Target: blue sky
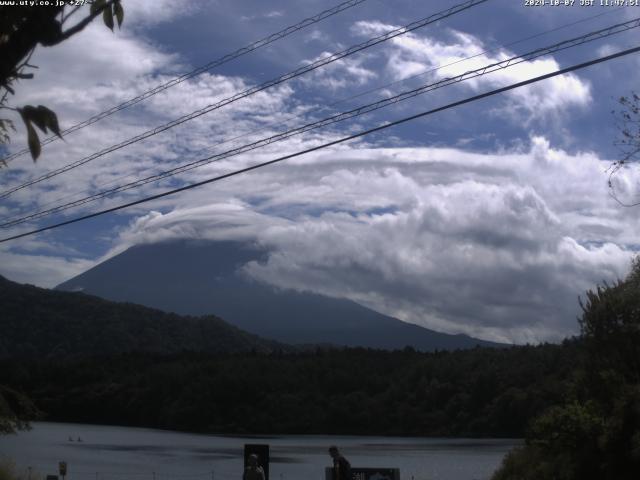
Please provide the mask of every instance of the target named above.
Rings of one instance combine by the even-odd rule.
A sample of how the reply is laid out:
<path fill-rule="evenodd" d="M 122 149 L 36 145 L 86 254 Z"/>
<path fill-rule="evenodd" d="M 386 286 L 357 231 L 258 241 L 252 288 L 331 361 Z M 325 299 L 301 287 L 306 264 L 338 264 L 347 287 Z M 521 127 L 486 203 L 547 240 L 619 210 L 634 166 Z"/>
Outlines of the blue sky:
<path fill-rule="evenodd" d="M 192 191 L 35 236 L 0 244 L 0 273 L 13 280 L 51 287 L 136 244 L 177 238 L 234 239 L 259 243 L 271 251 L 268 262 L 243 267 L 255 278 L 278 286 L 348 297 L 382 312 L 438 330 L 512 342 L 554 341 L 577 332 L 578 296 L 599 282 L 624 277 L 638 248 L 638 210 L 620 207 L 608 194 L 606 167 L 620 155 L 614 145 L 618 134 L 611 111 L 617 108 L 617 98 L 635 89 L 640 57 L 636 54 L 408 123 L 377 134 Z M 0 202 L 0 217 L 12 218 L 173 167 L 241 143 L 215 144 L 240 135 L 252 141 L 325 116 L 640 16 L 640 7 L 526 6 L 524 1 L 493 0 L 232 104 L 12 195 Z M 326 0 L 236 1 L 125 1 L 124 27 L 113 34 L 98 22 L 61 46 L 35 52 L 36 79 L 19 83 L 13 105 L 44 104 L 56 111 L 64 128 L 172 78 L 339 3 Z M 36 165 L 24 155 L 0 172 L 3 191 L 94 152 L 340 50 L 455 5 L 454 1 L 369 0 L 250 54 L 180 84 L 133 107 L 45 147 Z M 633 30 L 426 94 L 371 114 L 193 170 L 179 176 L 41 220 L 2 231 L 7 236 L 308 148 L 376 125 L 637 45 L 637 28 Z M 638 170 L 630 167 L 616 175 L 616 188 L 623 200 L 635 200 Z M 20 129 L 8 149 L 13 153 L 26 143 Z"/>

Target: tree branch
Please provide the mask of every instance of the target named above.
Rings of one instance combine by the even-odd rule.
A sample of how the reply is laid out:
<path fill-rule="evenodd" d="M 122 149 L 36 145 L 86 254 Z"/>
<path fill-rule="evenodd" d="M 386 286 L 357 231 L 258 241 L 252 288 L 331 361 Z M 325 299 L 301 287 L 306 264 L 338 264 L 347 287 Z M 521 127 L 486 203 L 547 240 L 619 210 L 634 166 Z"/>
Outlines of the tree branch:
<path fill-rule="evenodd" d="M 115 0 L 110 0 L 103 5 L 103 6 L 99 8 L 93 13 L 86 17 L 81 21 L 77 24 L 65 31 L 60 34 L 59 40 L 51 45 L 54 45 L 63 41 L 69 38 L 77 33 L 81 31 L 107 8 L 111 7 Z"/>

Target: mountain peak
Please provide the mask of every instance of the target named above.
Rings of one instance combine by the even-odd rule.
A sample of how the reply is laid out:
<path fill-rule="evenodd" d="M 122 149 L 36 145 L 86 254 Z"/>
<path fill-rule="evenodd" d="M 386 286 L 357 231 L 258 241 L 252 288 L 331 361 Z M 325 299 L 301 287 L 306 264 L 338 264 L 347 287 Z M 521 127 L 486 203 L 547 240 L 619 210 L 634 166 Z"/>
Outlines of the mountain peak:
<path fill-rule="evenodd" d="M 83 291 L 111 300 L 132 302 L 179 314 L 198 315 L 214 314 L 240 328 L 258 335 L 287 343 L 308 344 L 316 343 L 377 348 L 396 349 L 408 346 L 424 351 L 500 345 L 463 335 L 451 335 L 437 332 L 384 315 L 349 300 L 325 297 L 317 294 L 278 289 L 252 280 L 239 271 L 248 261 L 265 260 L 267 252 L 253 245 L 231 241 L 202 242 L 175 241 L 164 243 L 137 245 L 57 287 L 63 290 L 72 290 L 82 287 Z"/>

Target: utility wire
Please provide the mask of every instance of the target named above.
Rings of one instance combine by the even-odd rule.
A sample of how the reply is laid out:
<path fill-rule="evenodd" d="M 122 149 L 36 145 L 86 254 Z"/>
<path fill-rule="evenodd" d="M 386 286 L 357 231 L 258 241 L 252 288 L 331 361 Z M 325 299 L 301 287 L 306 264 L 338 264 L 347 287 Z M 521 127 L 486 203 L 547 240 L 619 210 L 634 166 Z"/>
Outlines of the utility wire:
<path fill-rule="evenodd" d="M 136 104 L 152 96 L 187 80 L 212 69 L 288 36 L 298 31 L 364 2 L 368 0 L 349 0 L 323 11 L 296 24 L 287 27 L 280 31 L 223 56 L 206 64 L 146 91 L 139 95 L 93 116 L 62 131 L 63 136 L 95 123 L 102 119 Z M 28 147 L 0 160 L 0 165 L 3 161 L 7 163 L 29 152 Z M 56 140 L 59 136 L 53 135 L 42 140 L 40 144 L 45 145 Z"/>
<path fill-rule="evenodd" d="M 122 185 L 61 205 L 25 216 L 0 224 L 0 228 L 6 228 L 54 214 L 110 196 L 114 194 L 135 188 L 197 168 L 201 166 L 234 156 L 317 129 L 363 115 L 431 91 L 517 65 L 537 58 L 546 55 L 581 45 L 640 27 L 640 18 L 615 25 L 563 41 L 547 47 L 539 48 L 527 53 L 509 58 L 492 64 L 432 83 L 344 112 L 280 133 L 201 159 Z"/>
<path fill-rule="evenodd" d="M 621 11 L 609 9 L 604 12 L 593 15 L 523 38 L 508 43 L 501 46 L 485 50 L 476 54 L 459 59 L 446 64 L 442 64 L 425 70 L 421 72 L 405 78 L 372 88 L 351 96 L 337 100 L 327 105 L 319 107 L 311 111 L 312 114 L 318 114 L 323 111 L 328 110 L 333 110 L 336 106 L 393 86 L 409 81 L 444 68 L 458 64 L 468 60 L 537 38 L 578 24 L 587 22 L 603 16 Z M 200 150 L 195 154 L 209 152 L 220 146 L 254 134 L 262 132 L 273 126 L 273 124 L 269 124 L 239 135 L 219 141 L 210 146 Z M 79 191 L 59 197 L 54 200 L 44 203 L 42 207 L 47 207 L 72 197 L 80 193 L 88 192 L 88 188 Z M 134 174 L 126 174 L 98 185 L 98 188 L 106 187 L 122 180 L 134 177 Z M 293 120 L 302 118 L 310 112 L 303 112 L 299 114 L 289 116 L 284 123 L 289 123 Z M 6 216 L 0 220 L 0 227 L 14 221 L 15 217 Z"/>
<path fill-rule="evenodd" d="M 459 4 L 420 20 L 390 31 L 385 34 L 370 39 L 362 43 L 348 48 L 342 51 L 322 58 L 281 76 L 245 90 L 220 101 L 148 131 L 64 166 L 39 177 L 0 193 L 0 199 L 5 198 L 15 192 L 66 172 L 112 152 L 155 135 L 236 101 L 292 79 L 378 44 L 451 16 L 488 1 L 489 0 L 469 0 L 463 3 Z"/>
<path fill-rule="evenodd" d="M 251 166 L 158 194 L 65 221 L 23 233 L 0 239 L 1 243 L 39 233 L 113 212 L 202 186 L 277 163 L 315 151 L 346 142 L 364 136 L 420 118 L 463 105 L 524 86 L 618 58 L 640 51 L 640 45 L 620 52 L 578 64 L 527 80 L 496 89 L 436 108 L 413 115 L 375 127 L 326 143 Z"/>
<path fill-rule="evenodd" d="M 342 99 L 320 108 L 319 110 L 326 109 L 342 103 L 356 99 L 374 92 L 392 87 L 399 84 L 407 82 L 414 79 L 447 67 L 453 66 L 463 62 L 519 44 L 557 31 L 607 15 L 621 11 L 619 10 L 607 10 L 607 11 L 597 14 L 572 22 L 514 41 L 508 43 L 498 47 L 484 50 L 476 54 L 461 58 L 446 64 L 439 65 L 402 79 L 380 85 L 350 97 Z"/>

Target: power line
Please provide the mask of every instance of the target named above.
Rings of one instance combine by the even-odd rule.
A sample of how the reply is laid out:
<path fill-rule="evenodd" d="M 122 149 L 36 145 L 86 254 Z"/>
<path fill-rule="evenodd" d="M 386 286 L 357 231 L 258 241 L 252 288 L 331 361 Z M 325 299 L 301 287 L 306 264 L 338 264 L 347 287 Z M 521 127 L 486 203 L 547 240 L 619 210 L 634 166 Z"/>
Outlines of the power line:
<path fill-rule="evenodd" d="M 230 53 L 146 91 L 141 94 L 93 116 L 62 131 L 63 136 L 95 123 L 100 120 L 138 103 L 152 96 L 187 80 L 212 69 L 288 36 L 300 30 L 362 3 L 368 0 L 349 0 L 321 12 L 311 17 L 305 19 L 294 25 L 289 26 L 282 30 Z M 28 147 L 0 160 L 7 163 L 29 152 Z M 45 145 L 54 141 L 58 138 L 55 134 L 42 140 L 40 144 Z"/>
<path fill-rule="evenodd" d="M 202 186 L 277 163 L 315 151 L 339 144 L 417 119 L 479 100 L 501 93 L 544 80 L 563 74 L 568 73 L 640 51 L 640 46 L 638 46 L 613 54 L 582 63 L 520 82 L 496 89 L 436 108 L 368 129 L 358 133 L 297 152 L 228 173 L 158 194 L 82 216 L 27 232 L 0 239 L 1 243 L 39 233 L 113 212 Z"/>
<path fill-rule="evenodd" d="M 340 52 L 329 55 L 281 76 L 245 90 L 227 98 L 160 126 L 76 161 L 15 187 L 0 193 L 0 199 L 5 198 L 15 192 L 54 177 L 85 164 L 95 159 L 150 137 L 234 102 L 307 73 L 373 46 L 456 14 L 485 2 L 489 0 L 469 0 L 402 27 L 390 31 L 385 34 L 370 39 L 362 43 L 348 48 Z"/>
<path fill-rule="evenodd" d="M 597 14 L 544 31 L 518 40 L 513 41 L 498 47 L 484 50 L 476 54 L 465 57 L 448 63 L 424 70 L 422 72 L 382 85 L 380 85 L 347 98 L 336 101 L 321 109 L 331 107 L 344 102 L 356 99 L 374 92 L 394 86 L 436 71 L 448 67 L 453 66 L 466 61 L 472 59 L 515 45 L 570 27 L 575 25 L 593 20 L 600 17 L 622 11 L 618 10 L 609 10 Z"/>
<path fill-rule="evenodd" d="M 431 91 L 517 65 L 537 58 L 581 45 L 640 27 L 640 17 L 633 20 L 615 25 L 576 37 L 545 47 L 539 48 L 527 53 L 519 55 L 450 77 L 387 98 L 298 127 L 201 159 L 122 185 L 64 204 L 15 219 L 0 224 L 0 228 L 6 228 L 44 217 L 95 201 L 128 190 L 135 188 L 197 168 L 201 166 L 228 158 L 317 129 L 363 115 Z"/>
<path fill-rule="evenodd" d="M 523 38 L 513 41 L 498 47 L 484 50 L 476 54 L 459 59 L 446 64 L 442 64 L 405 78 L 372 88 L 351 96 L 333 102 L 315 109 L 312 113 L 317 114 L 323 111 L 332 109 L 338 105 L 367 95 L 414 79 L 447 67 L 455 65 L 471 59 L 546 35 L 578 24 L 587 22 L 603 16 L 621 12 L 620 10 L 609 10 L 596 14 Z M 274 124 L 270 124 L 240 135 L 217 142 L 210 146 L 200 150 L 195 153 L 202 153 L 210 151 L 217 147 L 250 135 L 264 131 Z M 83 192 L 88 192 L 87 188 L 64 196 L 43 204 L 44 208 Z M 15 225 L 14 221 L 35 217 L 30 216 L 18 218 L 7 216 L 0 220 L 0 229 L 8 224 Z M 100 184 L 98 188 L 106 187 L 124 179 L 131 178 L 134 174 L 126 174 L 110 181 Z M 305 116 L 307 112 L 290 116 L 285 123 Z M 79 200 L 62 205 L 74 207 Z M 54 209 L 50 209 L 45 211 L 37 212 L 34 216 Z M 111 189 L 102 193 L 112 192 Z M 86 197 L 80 200 L 83 200 L 91 197 Z M 85 204 L 84 200 L 80 205 Z"/>

